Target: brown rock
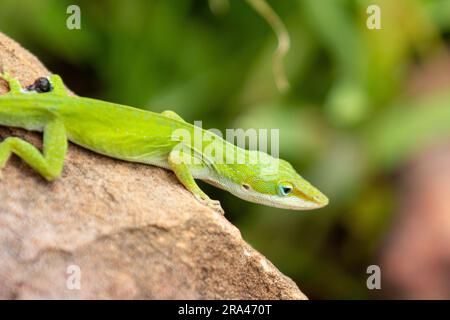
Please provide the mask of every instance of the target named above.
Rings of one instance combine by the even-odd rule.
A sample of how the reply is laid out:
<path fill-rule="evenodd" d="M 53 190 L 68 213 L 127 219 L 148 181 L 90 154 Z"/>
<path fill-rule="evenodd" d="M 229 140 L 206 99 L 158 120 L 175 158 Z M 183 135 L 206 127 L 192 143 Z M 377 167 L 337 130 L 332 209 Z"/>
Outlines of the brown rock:
<path fill-rule="evenodd" d="M 31 298 L 148 299 L 306 299 L 292 280 L 283 275 L 264 257 L 248 245 L 242 238 L 239 231 L 222 216 L 197 202 L 189 192 L 180 185 L 172 173 L 156 167 L 123 162 L 98 155 L 71 144 L 61 179 L 51 183 L 45 181 L 17 157 L 12 157 L 3 171 L 3 177 L 0 183 L 0 298 L 26 299 Z M 6 36 L 0 34 L 0 68 L 18 77 L 23 86 L 31 84 L 38 77 L 49 73 L 44 66 L 32 55 Z M 0 140 L 12 135 L 22 137 L 39 146 L 41 142 L 40 135 L 21 130 L 0 127 Z M 80 270 L 80 290 L 70 290 L 74 278 Z M 3 81 L 0 85 L 0 94 L 8 91 Z"/>

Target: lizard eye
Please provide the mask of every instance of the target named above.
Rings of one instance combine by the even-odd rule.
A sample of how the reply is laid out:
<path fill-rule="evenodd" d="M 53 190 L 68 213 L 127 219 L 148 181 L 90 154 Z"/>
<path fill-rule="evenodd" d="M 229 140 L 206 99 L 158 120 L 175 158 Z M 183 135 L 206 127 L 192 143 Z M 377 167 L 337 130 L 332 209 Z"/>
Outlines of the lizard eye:
<path fill-rule="evenodd" d="M 281 196 L 286 196 L 290 194 L 292 192 L 293 188 L 292 184 L 284 182 L 278 184 L 278 194 Z"/>

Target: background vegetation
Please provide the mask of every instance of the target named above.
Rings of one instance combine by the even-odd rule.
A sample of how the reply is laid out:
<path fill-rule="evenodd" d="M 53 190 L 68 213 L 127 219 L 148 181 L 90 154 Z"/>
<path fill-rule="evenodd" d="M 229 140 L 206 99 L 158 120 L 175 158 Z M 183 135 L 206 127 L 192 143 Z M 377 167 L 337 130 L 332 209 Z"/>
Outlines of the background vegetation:
<path fill-rule="evenodd" d="M 229 219 L 239 227 L 245 239 L 266 256 L 281 270 L 298 282 L 303 291 L 313 298 L 367 298 L 373 295 L 366 287 L 366 267 L 377 262 L 377 256 L 397 207 L 396 174 L 411 157 L 428 145 L 450 134 L 450 90 L 446 89 L 421 92 L 410 82 L 415 69 L 448 49 L 450 30 L 450 1 L 388 0 L 298 0 L 268 1 L 286 25 L 291 38 L 291 48 L 284 62 L 291 89 L 284 95 L 277 90 L 272 72 L 272 59 L 277 40 L 269 25 L 244 0 L 145 0 L 121 1 L 1 0 L 0 29 L 37 55 L 53 72 L 61 74 L 70 88 L 79 94 L 140 107 L 153 111 L 174 110 L 188 121 L 202 120 L 205 128 L 280 128 L 280 154 L 332 199 L 329 207 L 313 212 L 297 213 L 249 204 L 208 186 L 203 186 L 213 198 L 221 200 Z M 371 3 L 381 6 L 382 30 L 368 30 L 366 9 Z M 72 3 L 81 7 L 82 30 L 68 30 L 66 9 Z"/>

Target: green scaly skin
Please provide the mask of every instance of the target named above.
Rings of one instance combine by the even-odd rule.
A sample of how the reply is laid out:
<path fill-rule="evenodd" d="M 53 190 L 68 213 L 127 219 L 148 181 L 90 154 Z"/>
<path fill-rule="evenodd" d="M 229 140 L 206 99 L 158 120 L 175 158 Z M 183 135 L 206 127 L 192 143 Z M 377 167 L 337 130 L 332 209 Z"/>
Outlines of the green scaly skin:
<path fill-rule="evenodd" d="M 127 161 L 159 166 L 173 171 L 181 183 L 200 201 L 218 211 L 223 212 L 218 201 L 212 200 L 196 185 L 195 179 L 201 179 L 246 200 L 270 206 L 298 210 L 305 210 L 323 207 L 328 203 L 328 199 L 295 171 L 289 163 L 283 160 L 274 158 L 263 152 L 245 150 L 227 142 L 219 137 L 186 122 L 174 112 L 166 111 L 160 114 L 126 106 L 83 97 L 69 96 L 59 75 L 52 75 L 48 78 L 53 88 L 50 92 L 42 93 L 23 90 L 19 82 L 7 74 L 0 74 L 9 84 L 10 90 L 7 94 L 0 96 L 0 125 L 21 128 L 32 131 L 43 132 L 43 148 L 42 152 L 31 144 L 17 137 L 9 137 L 0 143 L 0 170 L 4 167 L 12 152 L 18 156 L 48 181 L 58 178 L 62 170 L 69 141 L 93 151 L 110 157 Z M 200 134 L 200 144 L 194 138 Z M 231 158 L 241 160 L 229 162 Z"/>

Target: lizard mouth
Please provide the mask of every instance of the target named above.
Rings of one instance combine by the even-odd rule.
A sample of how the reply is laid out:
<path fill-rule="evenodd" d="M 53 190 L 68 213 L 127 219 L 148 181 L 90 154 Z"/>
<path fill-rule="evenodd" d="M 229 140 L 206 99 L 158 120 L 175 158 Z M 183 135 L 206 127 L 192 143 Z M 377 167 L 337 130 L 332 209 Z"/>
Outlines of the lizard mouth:
<path fill-rule="evenodd" d="M 277 199 L 276 201 L 272 201 L 269 205 L 275 207 L 285 209 L 302 211 L 303 210 L 307 210 L 318 209 L 323 207 L 326 206 L 326 203 L 320 203 L 313 201 L 308 201 L 298 198 L 293 198 L 293 197 L 287 201 L 284 199 Z"/>
<path fill-rule="evenodd" d="M 324 195 L 321 199 L 314 197 L 308 197 L 301 192 L 301 194 L 290 197 L 280 197 L 276 195 L 268 195 L 259 193 L 251 189 L 247 189 L 233 182 L 229 182 L 225 183 L 209 179 L 204 179 L 205 182 L 221 189 L 225 190 L 242 199 L 251 202 L 277 208 L 302 211 L 303 210 L 309 210 L 322 208 L 328 204 L 328 200 Z"/>

